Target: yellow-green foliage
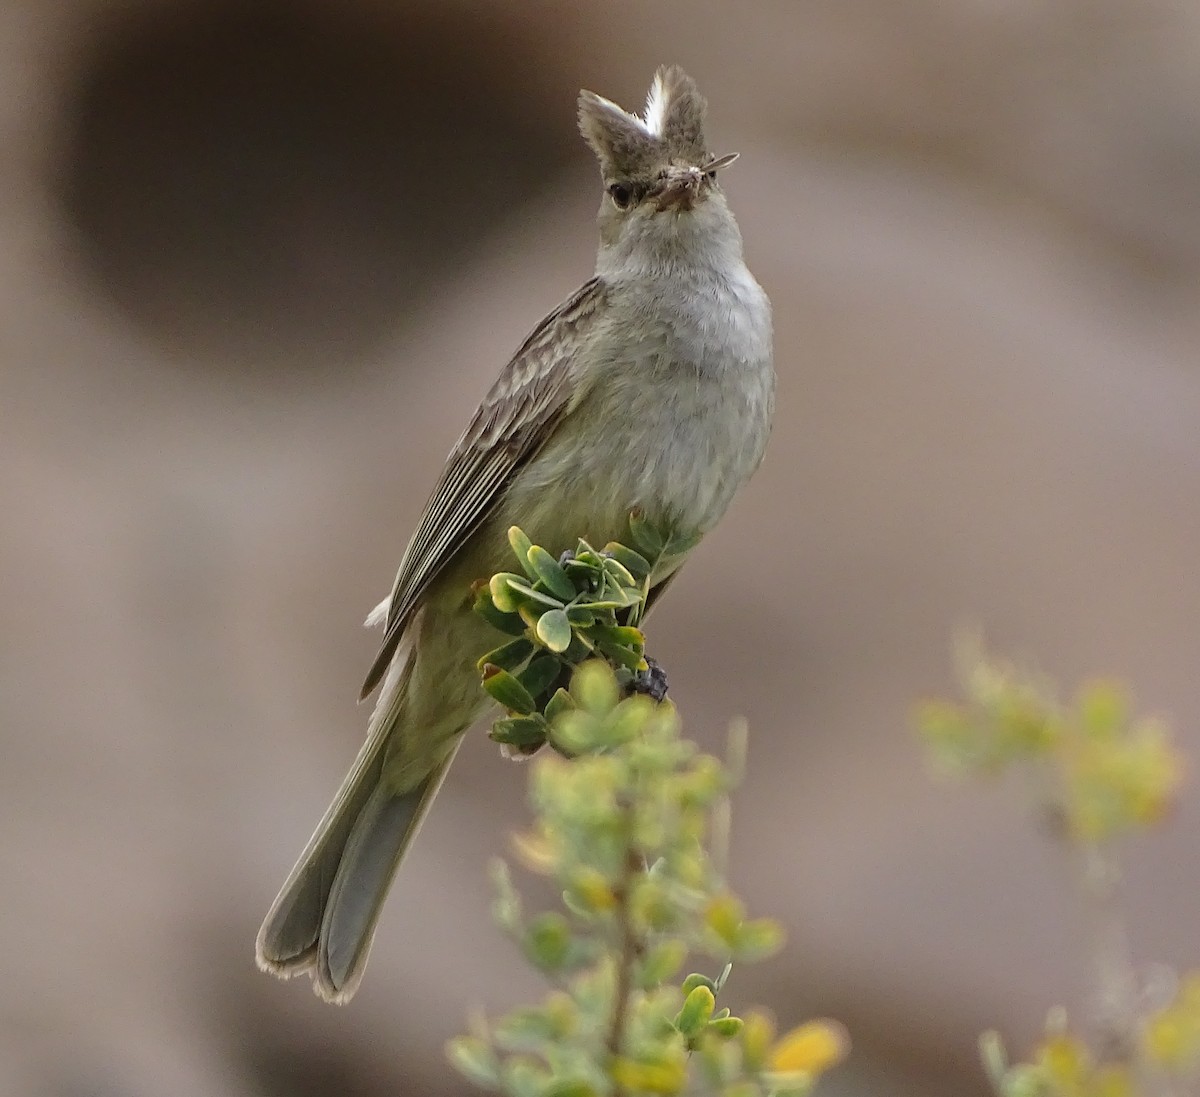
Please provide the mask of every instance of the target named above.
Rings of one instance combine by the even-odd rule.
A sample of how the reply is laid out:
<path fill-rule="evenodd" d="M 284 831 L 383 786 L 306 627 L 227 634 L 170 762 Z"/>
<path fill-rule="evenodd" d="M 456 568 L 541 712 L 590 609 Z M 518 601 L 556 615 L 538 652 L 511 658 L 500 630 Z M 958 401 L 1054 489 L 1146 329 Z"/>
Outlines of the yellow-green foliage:
<path fill-rule="evenodd" d="M 992 775 L 1018 765 L 1028 772 L 1050 818 L 1055 818 L 1079 865 L 1092 920 L 1106 931 L 1096 935 L 1092 963 L 1100 978 L 1090 1012 L 1098 1017 L 1090 1034 L 1072 1030 L 1062 1008 L 1050 1012 L 1043 1038 L 1026 1061 L 1010 1065 L 998 1035 L 987 1033 L 982 1042 L 986 1070 L 999 1097 L 1146 1097 L 1193 1092 L 1200 1077 L 1200 973 L 1178 978 L 1174 991 L 1155 997 L 1142 987 L 1125 947 L 1117 900 L 1119 841 L 1160 821 L 1174 805 L 1185 767 L 1161 720 L 1134 716 L 1129 695 L 1115 682 L 1100 680 L 1084 684 L 1070 704 L 1060 702 L 1047 682 L 970 649 L 960 659 L 963 701 L 935 700 L 919 705 L 914 719 L 936 770 L 956 775 Z"/>
<path fill-rule="evenodd" d="M 607 1097 L 704 1091 L 728 1097 L 807 1094 L 820 1074 L 844 1056 L 847 1040 L 839 1025 L 818 1020 L 777 1038 L 771 1018 L 757 1010 L 739 1018 L 716 1002 L 733 964 L 766 958 L 782 946 L 782 929 L 773 920 L 748 918 L 711 851 L 724 845 L 723 823 L 740 761 L 722 762 L 682 737 L 675 707 L 629 691 L 645 665 L 643 636 L 620 611 L 643 605 L 647 576 L 670 542 L 635 524 L 640 552 L 613 545 L 598 553 L 583 543 L 572 560 L 556 562 L 515 529 L 509 537 L 524 573 L 499 575 L 477 593 L 482 614 L 499 619 L 522 644 L 517 660 L 499 650 L 480 661 L 487 688 L 509 710 L 492 736 L 527 753 L 549 743 L 532 763 L 529 784 L 535 821 L 513 844 L 525 868 L 554 881 L 562 907 L 527 913 L 504 861 L 494 864 L 495 919 L 554 988 L 539 1004 L 512 1011 L 449 1043 L 451 1061 L 474 1082 L 510 1097 Z M 718 975 L 680 974 L 690 955 L 709 956 Z M 549 656 L 557 662 L 554 675 L 529 670 Z M 542 623 L 553 612 L 561 613 L 568 633 Z"/>
<path fill-rule="evenodd" d="M 1119 684 L 1103 679 L 1084 684 L 1071 704 L 1060 704 L 1048 685 L 1008 664 L 965 656 L 960 670 L 965 701 L 932 700 L 918 707 L 915 720 L 936 768 L 950 774 L 991 774 L 1020 761 L 1037 766 L 1051 800 L 1048 805 L 1065 824 L 1071 837 L 1081 842 L 1102 843 L 1159 821 L 1174 801 L 1185 768 L 1160 720 L 1133 717 L 1130 698 Z"/>

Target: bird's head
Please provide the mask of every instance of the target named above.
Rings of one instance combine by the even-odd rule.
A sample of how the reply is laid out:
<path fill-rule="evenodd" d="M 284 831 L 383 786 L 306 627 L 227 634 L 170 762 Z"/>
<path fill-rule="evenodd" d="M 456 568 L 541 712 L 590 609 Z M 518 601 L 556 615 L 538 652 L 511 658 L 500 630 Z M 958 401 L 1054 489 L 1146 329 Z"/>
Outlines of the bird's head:
<path fill-rule="evenodd" d="M 714 158 L 707 149 L 704 131 L 706 104 L 694 81 L 675 65 L 657 71 L 641 117 L 588 90 L 579 93 L 579 127 L 598 159 L 605 192 L 599 216 L 602 264 L 619 267 L 627 260 L 662 262 L 701 253 L 708 248 L 734 245 L 740 252 L 740 237 L 717 180 L 718 172 L 738 158 L 736 153 Z"/>

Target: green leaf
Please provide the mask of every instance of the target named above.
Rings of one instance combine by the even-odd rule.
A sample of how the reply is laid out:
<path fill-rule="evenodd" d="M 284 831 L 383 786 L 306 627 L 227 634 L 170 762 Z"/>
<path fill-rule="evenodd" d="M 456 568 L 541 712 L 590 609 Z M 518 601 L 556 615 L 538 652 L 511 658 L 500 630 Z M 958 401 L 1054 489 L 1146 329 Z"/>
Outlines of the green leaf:
<path fill-rule="evenodd" d="M 508 531 L 508 539 L 513 552 L 524 570 L 531 580 L 535 580 L 539 577 L 529 563 L 529 552 L 533 546 L 531 541 L 525 533 L 517 526 L 511 526 Z"/>
<path fill-rule="evenodd" d="M 578 665 L 591 657 L 595 649 L 595 644 L 585 632 L 574 631 L 570 645 L 561 655 L 564 661 L 571 665 Z"/>
<path fill-rule="evenodd" d="M 613 587 L 593 596 L 586 596 L 574 603 L 576 607 L 593 610 L 622 609 L 641 603 L 642 597 L 639 589 Z"/>
<path fill-rule="evenodd" d="M 492 650 L 478 660 L 477 668 L 481 673 L 485 666 L 489 663 L 502 669 L 511 671 L 522 664 L 534 651 L 534 644 L 527 637 L 520 637 L 504 644 Z"/>
<path fill-rule="evenodd" d="M 775 920 L 763 918 L 745 922 L 737 929 L 732 945 L 734 953 L 740 961 L 750 962 L 760 960 L 772 955 L 782 947 L 784 936 L 783 928 Z"/>
<path fill-rule="evenodd" d="M 575 702 L 568 691 L 560 687 L 555 692 L 545 706 L 544 713 L 547 721 L 553 722 L 562 713 L 575 709 Z"/>
<path fill-rule="evenodd" d="M 533 698 L 520 680 L 506 670 L 490 665 L 484 668 L 483 687 L 488 694 L 508 710 L 523 715 L 528 715 L 536 711 L 536 706 Z"/>
<path fill-rule="evenodd" d="M 1087 682 L 1079 692 L 1078 706 L 1080 721 L 1086 734 L 1093 738 L 1109 740 L 1114 739 L 1129 724 L 1131 717 L 1131 703 L 1128 694 L 1118 682 L 1105 680 Z"/>
<path fill-rule="evenodd" d="M 502 1068 L 501 1086 L 507 1097 L 543 1097 L 551 1081 L 548 1070 L 532 1058 L 520 1054 L 508 1058 Z"/>
<path fill-rule="evenodd" d="M 544 719 L 536 713 L 529 716 L 512 717 L 498 720 L 494 723 L 488 734 L 490 739 L 495 742 L 523 749 L 541 746 L 548 740 L 548 728 Z"/>
<path fill-rule="evenodd" d="M 541 615 L 537 622 L 536 633 L 539 639 L 546 647 L 555 652 L 564 652 L 570 645 L 573 633 L 572 628 L 564 609 L 558 608 L 549 611 Z"/>
<path fill-rule="evenodd" d="M 663 551 L 664 543 L 662 536 L 645 518 L 641 508 L 637 508 L 630 515 L 629 523 L 631 538 L 636 548 L 650 561 L 656 561 Z"/>
<path fill-rule="evenodd" d="M 687 976 L 682 985 L 682 990 L 685 996 L 689 995 L 695 988 L 700 986 L 707 987 L 715 996 L 716 987 L 713 981 L 708 977 L 700 973 L 692 973 Z"/>
<path fill-rule="evenodd" d="M 577 708 L 573 708 L 559 714 L 550 728 L 550 739 L 555 748 L 569 757 L 595 752 L 601 746 L 599 733 L 602 729 L 602 724 L 597 718 Z"/>
<path fill-rule="evenodd" d="M 686 1037 L 690 1039 L 698 1034 L 711 1018 L 715 1005 L 715 999 L 712 990 L 703 985 L 698 985 L 690 991 L 685 1000 L 684 1005 L 675 1019 L 676 1028 Z"/>
<path fill-rule="evenodd" d="M 489 582 L 489 588 L 492 600 L 497 609 L 504 613 L 513 613 L 519 608 L 520 600 L 515 594 L 511 585 L 513 580 L 523 581 L 521 577 L 511 573 L 501 572 L 492 576 Z"/>
<path fill-rule="evenodd" d="M 584 554 L 578 551 L 573 557 L 563 561 L 562 566 L 569 576 L 576 576 L 583 578 L 596 575 L 599 571 L 599 557 L 592 554 Z"/>
<path fill-rule="evenodd" d="M 495 605 L 489 590 L 485 587 L 477 596 L 474 606 L 474 612 L 485 620 L 496 629 L 507 634 L 517 636 L 523 634 L 527 626 L 518 614 L 502 612 Z"/>
<path fill-rule="evenodd" d="M 522 683 L 536 701 L 550 687 L 562 672 L 563 666 L 560 660 L 554 655 L 543 654 L 534 658 L 519 676 Z"/>
<path fill-rule="evenodd" d="M 545 591 L 538 589 L 519 576 L 509 576 L 508 581 L 509 588 L 518 599 L 525 599 L 535 601 L 547 607 L 562 609 L 564 604 L 562 600 L 555 597 Z"/>
<path fill-rule="evenodd" d="M 629 742 L 643 734 L 656 706 L 656 702 L 644 695 L 634 695 L 621 701 L 609 715 L 606 721 L 606 741 L 615 746 Z"/>
<path fill-rule="evenodd" d="M 563 1078 L 554 1080 L 544 1093 L 543 1097 L 597 1097 L 597 1091 L 588 1081 L 578 1078 Z"/>
<path fill-rule="evenodd" d="M 540 546 L 535 545 L 529 551 L 529 562 L 538 579 L 544 584 L 548 591 L 565 601 L 569 601 L 575 597 L 578 592 L 565 571 L 550 553 Z"/>
<path fill-rule="evenodd" d="M 704 914 L 704 920 L 707 927 L 721 943 L 731 949 L 736 948 L 739 941 L 739 932 L 744 922 L 744 907 L 737 897 L 728 893 L 712 898 Z"/>
<path fill-rule="evenodd" d="M 744 1023 L 741 1018 L 732 1016 L 717 1017 L 710 1021 L 708 1025 L 709 1031 L 724 1039 L 732 1038 L 739 1035 L 743 1027 Z"/>
<path fill-rule="evenodd" d="M 448 1041 L 446 1045 L 446 1054 L 454 1068 L 475 1084 L 488 1088 L 495 1088 L 499 1082 L 499 1061 L 493 1050 L 484 1040 L 474 1037 L 461 1036 Z"/>
<path fill-rule="evenodd" d="M 612 629 L 611 635 L 618 642 L 634 650 L 643 651 L 645 646 L 645 636 L 641 629 L 633 626 L 618 626 Z"/>
<path fill-rule="evenodd" d="M 676 938 L 669 938 L 649 948 L 643 957 L 638 970 L 638 979 L 641 986 L 647 988 L 656 987 L 673 977 L 687 956 L 687 947 L 684 941 Z"/>
<path fill-rule="evenodd" d="M 601 638 L 597 644 L 598 649 L 612 661 L 634 672 L 644 669 L 645 665 L 644 657 L 640 652 L 631 650 L 623 645 L 611 641 L 606 638 Z"/>
<path fill-rule="evenodd" d="M 603 551 L 618 562 L 636 579 L 640 581 L 646 579 L 651 571 L 651 564 L 644 556 L 632 549 L 618 542 L 608 542 Z"/>
<path fill-rule="evenodd" d="M 616 583 L 621 588 L 630 588 L 637 587 L 637 582 L 632 574 L 619 560 L 610 557 L 605 559 L 602 565 L 605 571 Z"/>
<path fill-rule="evenodd" d="M 501 928 L 515 934 L 520 929 L 522 909 L 521 900 L 512 883 L 511 876 L 507 863 L 502 858 L 492 858 L 489 864 L 489 871 L 495 895 L 492 905 L 493 918 Z"/>
<path fill-rule="evenodd" d="M 676 557 L 685 555 L 693 550 L 702 540 L 702 534 L 697 533 L 686 535 L 673 534 L 664 546 L 663 556 Z"/>
<path fill-rule="evenodd" d="M 596 620 L 596 616 L 594 612 L 577 604 L 567 606 L 566 611 L 568 619 L 573 627 L 587 628 L 593 625 Z"/>
<path fill-rule="evenodd" d="M 574 1026 L 576 1019 L 574 1004 L 565 995 L 544 1006 L 517 1009 L 497 1021 L 494 1027 L 493 1039 L 496 1046 L 504 1051 L 542 1051 L 549 1045 L 561 1042 Z M 561 1003 L 564 998 L 570 1013 L 565 1015 Z"/>
<path fill-rule="evenodd" d="M 721 1093 L 721 1097 L 761 1097 L 765 1091 L 771 1097 L 802 1097 L 812 1087 L 806 1081 L 804 1084 L 804 1092 L 782 1090 L 777 1086 L 773 1086 L 764 1091 L 762 1087 L 753 1080 L 745 1079 L 725 1086 Z"/>

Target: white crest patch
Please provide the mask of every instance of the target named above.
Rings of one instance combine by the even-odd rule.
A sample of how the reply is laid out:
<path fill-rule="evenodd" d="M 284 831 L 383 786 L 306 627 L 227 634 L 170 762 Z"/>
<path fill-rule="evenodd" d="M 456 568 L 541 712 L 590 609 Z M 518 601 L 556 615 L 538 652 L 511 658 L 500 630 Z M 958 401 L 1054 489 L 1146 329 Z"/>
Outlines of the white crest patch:
<path fill-rule="evenodd" d="M 663 131 L 668 103 L 667 92 L 661 74 L 657 74 L 648 93 L 644 114 L 644 119 L 640 120 L 649 134 L 654 137 L 660 137 Z"/>
<path fill-rule="evenodd" d="M 586 93 L 593 101 L 604 108 L 633 122 L 649 136 L 655 138 L 661 137 L 665 126 L 669 100 L 669 94 L 661 74 L 657 74 L 648 93 L 645 108 L 641 116 L 626 110 L 614 102 L 593 92 Z"/>

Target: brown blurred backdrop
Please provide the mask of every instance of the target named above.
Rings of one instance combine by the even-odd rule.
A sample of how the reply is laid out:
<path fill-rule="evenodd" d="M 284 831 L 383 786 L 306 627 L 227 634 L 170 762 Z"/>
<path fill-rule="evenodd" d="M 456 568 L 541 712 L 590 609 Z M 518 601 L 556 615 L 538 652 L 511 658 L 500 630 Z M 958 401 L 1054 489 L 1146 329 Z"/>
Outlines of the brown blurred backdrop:
<path fill-rule="evenodd" d="M 1200 7 L 1157 0 L 840 0 L 570 4 L 334 0 L 223 5 L 162 0 L 7 0 L 0 12 L 0 552 L 4 613 L 0 642 L 0 1092 L 51 1097 L 264 1097 L 466 1092 L 440 1058 L 470 1005 L 505 1006 L 535 987 L 488 919 L 484 863 L 522 819 L 523 776 L 477 734 L 465 749 L 388 906 L 363 992 L 343 1011 L 253 971 L 252 942 L 261 916 L 360 743 L 366 716 L 352 701 L 376 639 L 358 624 L 383 593 L 442 457 L 501 362 L 535 320 L 590 273 L 598 187 L 573 121 L 579 85 L 637 106 L 656 64 L 680 61 L 709 95 L 713 147 L 745 154 L 727 180 L 752 265 L 776 303 L 780 409 L 767 464 L 656 616 L 653 640 L 693 734 L 714 747 L 735 714 L 752 722 L 751 772 L 735 818 L 736 882 L 756 910 L 783 918 L 791 941 L 778 963 L 736 972 L 735 1001 L 765 1000 L 783 1019 L 832 1013 L 853 1030 L 855 1055 L 822 1089 L 826 1095 L 982 1095 L 974 1035 L 995 1024 L 1021 1046 L 1053 1002 L 1078 1000 L 1080 917 L 1055 850 L 1033 831 L 1016 789 L 974 791 L 931 784 L 905 722 L 912 699 L 947 685 L 951 631 L 971 622 L 1069 682 L 1094 671 L 1127 675 L 1199 753 L 1200 542 Z M 1166 834 L 1138 849 L 1129 901 L 1139 955 L 1181 965 L 1199 960 L 1200 799 L 1192 794 Z M 738 654 L 706 644 L 697 594 L 708 587 Z"/>

